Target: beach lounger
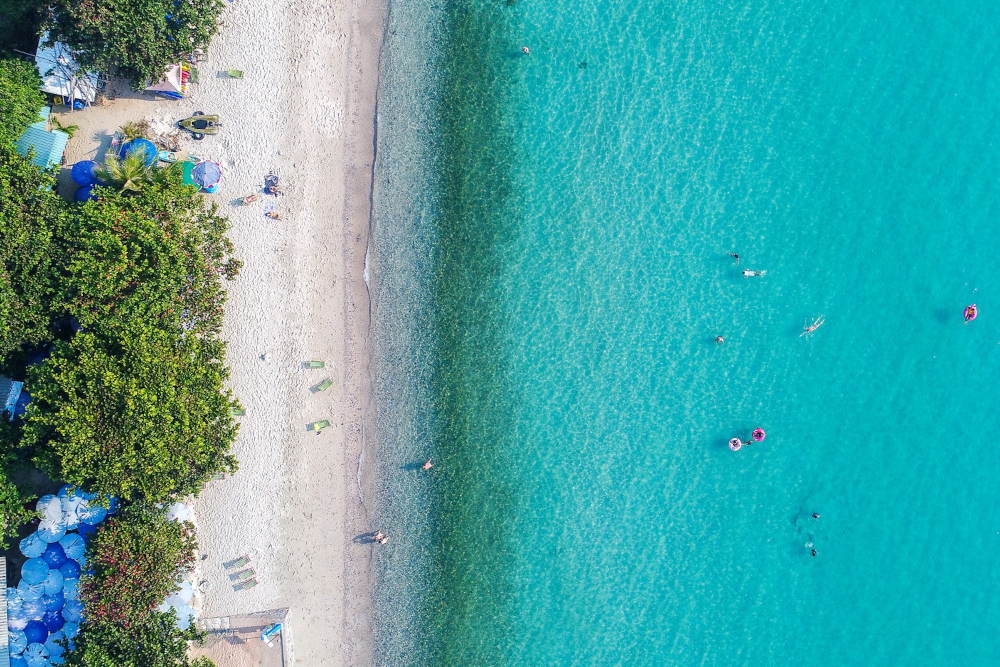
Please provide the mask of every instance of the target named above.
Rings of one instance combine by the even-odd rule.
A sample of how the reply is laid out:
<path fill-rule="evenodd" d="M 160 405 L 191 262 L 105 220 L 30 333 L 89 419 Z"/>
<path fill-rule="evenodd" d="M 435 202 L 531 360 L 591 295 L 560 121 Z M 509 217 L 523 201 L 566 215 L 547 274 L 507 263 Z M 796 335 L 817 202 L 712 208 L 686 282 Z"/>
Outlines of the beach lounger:
<path fill-rule="evenodd" d="M 225 474 L 223 473 L 215 473 L 210 476 L 211 481 L 212 480 L 221 480 L 225 479 Z"/>
<path fill-rule="evenodd" d="M 325 367 L 325 361 L 306 361 L 308 368 L 315 369 L 321 369 Z"/>
<path fill-rule="evenodd" d="M 226 71 L 227 75 L 232 78 L 237 79 L 242 79 L 244 72 L 240 70 L 230 69 Z"/>
<path fill-rule="evenodd" d="M 230 576 L 231 580 L 239 582 L 255 577 L 255 572 L 252 568 L 248 568 Z"/>
<path fill-rule="evenodd" d="M 245 411 L 241 408 L 233 408 L 232 411 L 232 415 L 235 416 L 243 416 L 245 415 Z"/>
<path fill-rule="evenodd" d="M 310 429 L 314 431 L 319 431 L 322 429 L 330 426 L 329 420 L 321 420 L 310 425 Z"/>
<path fill-rule="evenodd" d="M 246 566 L 250 563 L 250 559 L 248 555 L 244 555 L 233 562 L 228 567 L 235 568 L 242 568 Z"/>
<path fill-rule="evenodd" d="M 328 389 L 333 384 L 332 380 L 328 378 L 321 383 L 317 387 L 317 391 L 324 391 Z"/>
<path fill-rule="evenodd" d="M 234 590 L 239 591 L 247 590 L 254 587 L 258 584 L 257 580 L 253 578 L 244 581 L 233 586 Z"/>

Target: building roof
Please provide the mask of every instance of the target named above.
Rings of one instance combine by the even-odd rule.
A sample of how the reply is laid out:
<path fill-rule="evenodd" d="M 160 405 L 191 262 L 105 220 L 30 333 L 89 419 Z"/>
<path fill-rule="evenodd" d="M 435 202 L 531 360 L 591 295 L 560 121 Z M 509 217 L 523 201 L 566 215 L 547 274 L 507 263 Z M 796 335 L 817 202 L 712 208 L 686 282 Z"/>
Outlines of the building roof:
<path fill-rule="evenodd" d="M 34 148 L 35 154 L 33 164 L 42 168 L 61 164 L 63 153 L 69 138 L 68 134 L 58 130 L 50 131 L 46 130 L 49 111 L 49 107 L 44 107 L 39 113 L 40 120 L 28 127 L 18 140 L 17 149 L 21 155 L 27 156 L 29 148 Z"/>
<path fill-rule="evenodd" d="M 48 32 L 41 34 L 36 52 L 36 65 L 42 80 L 41 91 L 93 103 L 99 81 L 98 75 L 92 72 L 84 72 L 76 63 L 73 51 L 66 46 L 57 42 L 47 47 Z"/>

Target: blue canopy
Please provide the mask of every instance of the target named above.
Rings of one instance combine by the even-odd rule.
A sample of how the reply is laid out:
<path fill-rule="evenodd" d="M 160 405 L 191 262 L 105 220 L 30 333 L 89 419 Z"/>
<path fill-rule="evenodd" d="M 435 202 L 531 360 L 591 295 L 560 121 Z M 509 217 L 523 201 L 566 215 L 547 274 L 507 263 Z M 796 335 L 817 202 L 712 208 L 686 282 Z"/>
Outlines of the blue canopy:
<path fill-rule="evenodd" d="M 28 536 L 20 541 L 20 551 L 26 556 L 30 558 L 36 558 L 42 555 L 45 551 L 48 545 L 37 533 L 32 533 Z"/>
<path fill-rule="evenodd" d="M 67 559 L 64 549 L 59 542 L 49 543 L 41 557 L 46 561 L 50 568 L 57 568 L 64 563 Z M 59 539 L 65 539 L 65 537 Z"/>
<path fill-rule="evenodd" d="M 73 560 L 67 560 L 59 569 L 65 580 L 75 580 L 79 579 L 81 569 L 78 563 Z"/>
<path fill-rule="evenodd" d="M 81 186 L 91 185 L 99 182 L 94 171 L 101 166 L 96 162 L 89 159 L 84 161 L 80 161 L 74 164 L 71 169 L 71 177 L 74 182 Z"/>
<path fill-rule="evenodd" d="M 45 595 L 55 595 L 62 591 L 64 580 L 61 570 L 57 569 L 50 569 L 43 585 Z"/>
<path fill-rule="evenodd" d="M 9 651 L 11 655 L 16 655 L 22 653 L 26 648 L 28 643 L 24 633 L 21 631 L 12 631 L 8 633 Z"/>
<path fill-rule="evenodd" d="M 30 643 L 23 655 L 29 667 L 45 667 L 49 654 L 43 643 Z"/>
<path fill-rule="evenodd" d="M 97 200 L 97 195 L 93 192 L 94 184 L 78 187 L 74 196 L 74 200 L 79 203 L 91 200 Z"/>
<path fill-rule="evenodd" d="M 84 553 L 86 546 L 82 537 L 76 533 L 68 533 L 60 539 L 59 543 L 63 549 L 67 559 L 78 560 Z"/>
<path fill-rule="evenodd" d="M 145 153 L 144 161 L 147 166 L 151 166 L 157 162 L 158 158 L 158 151 L 155 145 L 147 139 L 141 138 L 135 138 L 123 145 L 119 155 L 123 158 L 129 155 L 137 153 Z"/>
<path fill-rule="evenodd" d="M 40 644 L 44 642 L 48 635 L 48 629 L 42 621 L 38 620 L 33 620 L 26 625 L 24 632 L 29 644 Z"/>
<path fill-rule="evenodd" d="M 29 584 L 42 584 L 48 576 L 50 568 L 46 562 L 40 558 L 33 558 L 26 561 L 22 567 L 22 579 Z"/>
<path fill-rule="evenodd" d="M 22 599 L 26 602 L 40 599 L 44 594 L 44 587 L 40 584 L 31 584 L 22 577 L 22 578 L 17 587 L 17 589 Z"/>

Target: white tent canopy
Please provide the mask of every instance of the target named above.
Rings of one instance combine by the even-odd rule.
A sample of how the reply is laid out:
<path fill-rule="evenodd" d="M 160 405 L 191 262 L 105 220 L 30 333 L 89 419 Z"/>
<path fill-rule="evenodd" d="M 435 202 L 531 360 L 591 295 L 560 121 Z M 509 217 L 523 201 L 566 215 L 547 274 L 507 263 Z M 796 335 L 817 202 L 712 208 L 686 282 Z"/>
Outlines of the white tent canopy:
<path fill-rule="evenodd" d="M 171 93 L 183 94 L 182 79 L 182 68 L 180 64 L 169 66 L 160 81 L 147 87 L 145 91 L 173 92 Z"/>
<path fill-rule="evenodd" d="M 98 82 L 98 75 L 91 72 L 83 72 L 77 64 L 69 47 L 57 42 L 51 46 L 46 46 L 48 35 L 47 31 L 40 37 L 35 58 L 36 65 L 43 82 L 42 91 L 44 92 L 92 103 L 96 94 Z"/>

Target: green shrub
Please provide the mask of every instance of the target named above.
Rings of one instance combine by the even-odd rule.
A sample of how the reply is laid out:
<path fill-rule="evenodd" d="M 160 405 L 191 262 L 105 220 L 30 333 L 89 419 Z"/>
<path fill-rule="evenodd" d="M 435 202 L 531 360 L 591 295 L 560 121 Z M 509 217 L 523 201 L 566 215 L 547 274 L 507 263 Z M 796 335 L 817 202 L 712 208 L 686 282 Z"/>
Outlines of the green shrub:
<path fill-rule="evenodd" d="M 177 336 L 144 319 L 98 326 L 77 334 L 71 341 L 57 344 L 53 354 L 43 364 L 30 368 L 26 387 L 33 398 L 26 415 L 21 445 L 34 448 L 36 464 L 50 476 L 101 494 L 113 495 L 125 500 L 165 501 L 174 494 L 197 493 L 212 474 L 235 471 L 237 463 L 229 451 L 238 430 L 231 413 L 239 405 L 222 385 L 229 372 L 223 365 L 224 344 L 213 337 Z"/>
<path fill-rule="evenodd" d="M 40 90 L 41 81 L 36 68 L 31 64 L 19 59 L 0 59 L 0 142 L 7 141 L 15 142 L 29 125 L 37 121 L 39 111 L 44 105 L 44 97 Z"/>
<path fill-rule="evenodd" d="M 187 0 L 183 3 L 172 0 L 54 0 L 52 18 L 49 23 L 50 39 L 62 42 L 76 50 L 78 62 L 84 67 L 105 72 L 115 71 L 129 80 L 136 89 L 143 87 L 147 81 L 158 81 L 169 65 L 180 61 L 197 48 L 206 49 L 217 28 L 217 18 L 223 6 L 221 0 Z"/>

